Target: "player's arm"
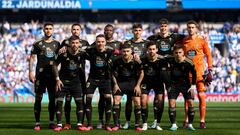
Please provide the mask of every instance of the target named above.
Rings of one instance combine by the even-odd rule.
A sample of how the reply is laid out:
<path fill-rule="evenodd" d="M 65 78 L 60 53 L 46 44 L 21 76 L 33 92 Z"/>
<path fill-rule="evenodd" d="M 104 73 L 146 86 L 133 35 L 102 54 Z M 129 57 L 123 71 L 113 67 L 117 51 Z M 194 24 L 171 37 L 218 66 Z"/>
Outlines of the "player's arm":
<path fill-rule="evenodd" d="M 212 71 L 212 58 L 210 49 L 208 45 L 208 42 L 206 40 L 202 40 L 204 41 L 203 44 L 203 51 L 207 59 L 208 67 L 208 71 L 205 81 L 207 84 L 208 85 L 212 82 L 213 78 Z"/>
<path fill-rule="evenodd" d="M 116 64 L 117 66 L 116 61 L 116 59 L 113 63 L 112 70 L 112 77 L 113 87 L 113 91 L 114 95 L 117 91 L 121 91 L 117 82 L 117 78 L 116 80 L 117 74 L 117 69 Z"/>
<path fill-rule="evenodd" d="M 136 84 L 134 90 L 135 91 L 137 96 L 141 96 L 141 87 L 140 89 L 141 83 L 144 77 L 144 72 L 142 68 L 139 72 L 139 76 Z"/>
<path fill-rule="evenodd" d="M 59 75 L 58 66 L 60 63 L 63 57 L 62 56 L 64 55 L 59 55 L 59 56 L 55 62 L 52 67 L 53 69 L 53 73 L 55 77 L 56 81 L 56 91 L 61 91 L 61 89 L 63 86 L 63 84 L 61 80 L 60 79 Z"/>
<path fill-rule="evenodd" d="M 36 54 L 32 54 L 30 55 L 29 64 L 29 78 L 30 82 L 34 83 L 35 81 L 34 68 L 33 70 L 34 61 L 36 58 Z"/>
<path fill-rule="evenodd" d="M 195 88 L 196 90 L 196 78 L 197 80 L 196 70 L 194 64 L 191 64 L 190 67 L 190 72 L 192 75 L 191 87 L 188 89 L 188 92 L 191 92 L 193 95 Z"/>

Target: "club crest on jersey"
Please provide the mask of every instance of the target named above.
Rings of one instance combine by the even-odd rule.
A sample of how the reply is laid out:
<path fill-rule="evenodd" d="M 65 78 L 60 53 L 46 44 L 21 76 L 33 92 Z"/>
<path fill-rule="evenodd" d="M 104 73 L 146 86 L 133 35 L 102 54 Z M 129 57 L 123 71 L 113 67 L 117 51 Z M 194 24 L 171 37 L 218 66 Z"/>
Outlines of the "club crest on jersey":
<path fill-rule="evenodd" d="M 187 51 L 187 56 L 191 59 L 192 59 L 196 56 L 197 52 L 194 50 L 191 50 Z"/>
<path fill-rule="evenodd" d="M 98 67 L 103 67 L 105 63 L 103 59 L 102 58 L 97 56 L 96 59 L 96 64 L 94 64 Z"/>
<path fill-rule="evenodd" d="M 76 70 L 77 69 L 77 65 L 72 59 L 69 64 L 69 69 L 72 70 Z"/>
<path fill-rule="evenodd" d="M 65 44 L 69 45 L 69 40 L 67 40 L 66 39 Z"/>
<path fill-rule="evenodd" d="M 52 48 L 47 47 L 45 51 L 45 56 L 49 58 L 53 58 L 55 55 L 55 53 L 50 49 Z"/>
<path fill-rule="evenodd" d="M 169 51 L 171 49 L 170 45 L 165 42 L 166 41 L 161 41 L 160 44 L 160 50 L 163 51 Z"/>

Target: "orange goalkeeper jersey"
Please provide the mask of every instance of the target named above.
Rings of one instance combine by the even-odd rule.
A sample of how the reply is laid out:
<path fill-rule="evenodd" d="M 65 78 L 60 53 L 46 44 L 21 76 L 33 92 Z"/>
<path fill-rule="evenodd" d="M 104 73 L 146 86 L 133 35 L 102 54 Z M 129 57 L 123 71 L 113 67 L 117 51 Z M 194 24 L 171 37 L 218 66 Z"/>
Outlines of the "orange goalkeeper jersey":
<path fill-rule="evenodd" d="M 189 57 L 194 63 L 197 73 L 197 80 L 202 79 L 202 75 L 204 75 L 205 63 L 204 58 L 205 54 L 207 59 L 208 68 L 212 68 L 212 58 L 211 54 L 210 49 L 207 42 L 202 36 L 198 35 L 194 39 L 190 37 L 185 37 L 183 41 L 184 49 L 184 51 L 187 57 Z"/>

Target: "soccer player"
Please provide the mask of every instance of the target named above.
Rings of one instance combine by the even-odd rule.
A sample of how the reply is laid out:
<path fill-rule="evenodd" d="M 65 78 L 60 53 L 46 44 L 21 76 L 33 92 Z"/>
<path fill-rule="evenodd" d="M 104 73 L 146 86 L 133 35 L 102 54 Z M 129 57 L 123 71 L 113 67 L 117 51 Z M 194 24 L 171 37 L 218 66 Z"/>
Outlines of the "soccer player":
<path fill-rule="evenodd" d="M 187 27 L 188 35 L 183 41 L 185 54 L 187 55 L 187 57 L 191 59 L 195 65 L 197 73 L 197 80 L 196 85 L 198 93 L 199 102 L 200 120 L 200 128 L 204 129 L 205 128 L 206 128 L 205 124 L 206 104 L 206 93 L 205 95 L 206 88 L 204 82 L 208 84 L 209 83 L 211 83 L 213 77 L 212 76 L 212 58 L 211 54 L 210 49 L 206 40 L 200 35 L 198 35 L 198 24 L 194 21 L 192 20 L 187 23 Z M 203 78 L 204 74 L 205 67 L 205 63 L 204 58 L 206 56 L 208 67 L 207 66 L 208 72 L 207 76 L 206 74 L 206 79 Z M 188 122 L 186 117 L 186 123 Z M 186 104 L 186 108 L 187 110 L 187 106 Z"/>
<path fill-rule="evenodd" d="M 137 23 L 135 24 L 133 24 L 132 28 L 133 38 L 127 41 L 125 41 L 125 43 L 130 45 L 132 49 L 133 57 L 134 55 L 134 60 L 139 61 L 141 56 L 143 56 L 146 52 L 146 44 L 148 41 L 143 39 L 141 35 L 142 35 L 143 31 L 143 28 L 141 24 Z M 129 128 L 131 124 L 130 124 L 132 109 L 132 97 L 129 96 L 131 95 L 127 95 L 127 100 L 125 110 L 126 123 L 124 124 L 123 129 L 127 129 Z"/>
<path fill-rule="evenodd" d="M 44 38 L 40 40 L 35 42 L 32 49 L 29 62 L 29 79 L 33 84 L 34 82 L 35 90 L 35 95 L 34 112 L 36 123 L 34 129 L 35 131 L 39 131 L 41 129 L 40 124 L 41 100 L 42 102 L 43 93 L 45 93 L 47 87 L 49 102 L 48 106 L 49 116 L 49 121 L 50 119 L 49 128 L 52 128 L 51 129 L 55 128 L 54 120 L 55 106 L 55 84 L 56 82 L 52 71 L 52 67 L 56 59 L 60 45 L 60 43 L 54 39 L 53 39 L 52 35 L 54 30 L 54 25 L 51 23 L 45 23 L 43 29 L 44 34 Z M 37 56 L 37 64 L 35 74 L 34 73 L 33 64 L 34 66 L 34 61 Z"/>
<path fill-rule="evenodd" d="M 72 97 L 67 92 L 66 95 L 64 109 L 66 122 L 63 129 L 67 130 L 71 128 L 70 116 L 71 108 L 71 103 Z M 81 87 L 82 85 L 83 95 L 85 92 L 86 79 L 85 72 L 81 72 L 81 71 L 85 71 L 85 66 L 85 61 L 82 61 L 82 66 L 84 69 L 79 72 L 80 73 Z M 71 30 L 72 36 L 76 36 L 80 37 L 81 29 L 81 25 L 77 23 L 76 23 L 71 26 Z M 60 51 L 62 53 L 67 51 L 67 48 L 70 48 L 70 38 L 66 38 L 68 39 L 63 40 L 61 44 L 61 48 Z M 80 40 L 80 48 L 82 49 L 86 49 L 89 45 L 88 41 L 81 39 Z M 82 120 L 84 121 L 84 116 Z"/>
<path fill-rule="evenodd" d="M 147 38 L 148 40 L 153 41 L 157 44 L 158 52 L 158 54 L 166 58 L 167 59 L 171 57 L 172 57 L 173 52 L 173 47 L 175 43 L 180 42 L 181 42 L 184 37 L 184 35 L 174 33 L 170 33 L 169 30 L 169 21 L 166 19 L 164 18 L 160 20 L 160 26 L 159 24 L 160 29 L 160 33 L 155 35 L 153 35 Z M 154 119 L 155 119 L 151 126 L 151 128 L 156 128 L 157 122 L 157 113 L 159 110 L 158 111 L 156 106 L 157 102 L 155 99 L 153 103 L 154 105 Z M 162 110 L 160 111 L 163 112 L 164 106 L 161 108 L 157 108 Z M 164 103 L 164 96 L 162 102 Z M 164 83 L 165 87 L 167 87 L 166 84 L 165 85 Z M 164 77 L 167 78 L 167 76 Z"/>
<path fill-rule="evenodd" d="M 163 78 L 163 73 L 165 76 L 169 76 L 168 72 L 169 66 L 169 65 L 166 60 L 162 56 L 157 54 L 158 49 L 156 44 L 152 41 L 151 41 L 147 43 L 147 51 L 148 53 L 142 58 L 141 59 L 142 63 L 142 67 L 144 71 L 144 78 L 142 84 L 142 93 L 141 98 L 142 112 L 142 117 L 143 123 L 142 130 L 147 130 L 148 128 L 147 120 L 148 118 L 148 96 L 151 89 L 155 90 L 156 106 L 158 111 L 157 114 L 157 124 L 156 129 L 159 130 L 163 130 L 160 126 L 160 124 L 162 116 L 162 109 L 164 105 L 163 99 L 164 97 L 164 87 L 163 82 L 167 83 L 169 82 L 165 82 L 165 78 Z"/>
<path fill-rule="evenodd" d="M 172 125 L 170 129 L 172 131 L 176 131 L 178 127 L 176 123 L 176 100 L 180 92 L 182 93 L 184 98 L 188 103 L 188 115 L 189 119 L 188 128 L 189 130 L 194 131 L 195 130 L 192 125 L 195 111 L 194 110 L 194 91 L 196 88 L 196 72 L 194 64 L 189 58 L 185 57 L 183 46 L 179 45 L 175 45 L 173 53 L 174 53 L 174 58 L 170 60 L 169 61 L 171 71 L 170 75 L 171 81 L 171 87 L 168 88 L 169 109 L 168 111 L 170 120 Z M 190 80 L 189 74 L 193 75 L 191 80 Z"/>
<path fill-rule="evenodd" d="M 87 54 L 87 58 L 90 62 L 90 72 L 86 87 L 87 88 L 86 93 L 86 114 L 88 122 L 88 125 L 87 130 L 91 130 L 93 129 L 92 122 L 92 100 L 95 89 L 98 87 L 100 94 L 101 92 L 104 96 L 105 106 L 105 130 L 109 131 L 113 131 L 112 130 L 110 126 L 110 121 L 112 105 L 112 100 L 111 102 L 112 94 L 111 82 L 112 76 L 111 69 L 112 65 L 112 61 L 111 58 L 113 54 L 113 50 L 109 49 L 106 48 L 106 40 L 105 35 L 101 34 L 96 37 L 96 46 L 87 48 L 86 50 Z"/>
<path fill-rule="evenodd" d="M 84 107 L 83 109 L 83 97 L 82 88 L 80 80 L 80 73 L 84 73 L 84 69 L 83 64 L 85 60 L 84 57 L 84 52 L 80 52 L 80 40 L 79 36 L 73 36 L 69 37 L 70 46 L 71 48 L 67 50 L 68 51 L 59 55 L 53 68 L 56 78 L 56 108 L 57 127 L 54 130 L 58 132 L 62 130 L 62 123 L 61 119 L 62 115 L 62 110 L 63 102 L 65 95 L 70 95 L 68 96 L 74 97 L 75 103 L 76 103 L 77 127 L 78 130 L 83 131 L 85 130 L 85 128 L 82 124 L 83 114 Z M 59 72 L 59 74 L 57 66 L 61 63 L 61 68 Z"/>
<path fill-rule="evenodd" d="M 107 24 L 104 29 L 104 33 L 106 40 L 107 43 L 106 46 L 110 47 L 114 50 L 113 53 L 114 57 L 112 58 L 116 58 L 120 53 L 120 50 L 119 50 L 122 43 L 120 41 L 114 40 L 113 36 L 114 32 L 114 28 L 113 25 L 109 24 Z M 99 121 L 97 127 L 99 129 L 101 129 L 103 124 L 104 124 L 103 122 L 103 118 L 105 107 L 104 95 L 101 92 L 100 95 L 98 105 Z"/>
<path fill-rule="evenodd" d="M 140 103 L 141 90 L 140 86 L 143 78 L 143 71 L 141 68 L 141 64 L 139 61 L 135 61 L 133 57 L 132 52 L 131 45 L 126 43 L 121 47 L 122 56 L 116 59 L 113 64 L 113 70 L 114 78 L 113 76 L 114 88 L 113 87 L 114 103 L 113 111 L 114 119 L 114 124 L 115 126 L 111 129 L 116 132 L 119 128 L 119 122 L 118 124 L 119 116 L 119 105 L 121 101 L 123 94 L 126 94 L 131 97 L 134 102 L 135 125 L 135 130 L 137 131 L 141 131 L 140 125 L 141 109 L 141 101 Z"/>

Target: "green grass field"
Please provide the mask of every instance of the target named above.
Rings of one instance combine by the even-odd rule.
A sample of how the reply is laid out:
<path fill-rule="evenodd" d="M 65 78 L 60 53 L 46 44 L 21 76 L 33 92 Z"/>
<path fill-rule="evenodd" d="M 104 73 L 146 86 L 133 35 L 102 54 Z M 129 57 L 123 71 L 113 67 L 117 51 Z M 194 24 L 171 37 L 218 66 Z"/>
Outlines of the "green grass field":
<path fill-rule="evenodd" d="M 178 126 L 180 127 L 178 131 L 174 132 L 168 130 L 170 124 L 167 111 L 167 105 L 166 103 L 161 125 L 164 130 L 163 131 L 159 131 L 152 129 L 142 132 L 136 132 L 132 129 L 128 130 L 122 130 L 115 132 L 108 132 L 104 130 L 94 129 L 96 130 L 90 131 L 82 132 L 75 130 L 76 117 L 75 116 L 75 107 L 73 107 L 71 119 L 74 126 L 70 131 L 64 131 L 57 133 L 52 130 L 48 129 L 48 119 L 47 106 L 43 105 L 41 117 L 42 130 L 36 133 L 33 129 L 34 124 L 33 105 L 31 104 L 0 104 L 0 135 L 17 135 L 15 134 L 24 135 L 55 135 L 53 134 L 63 135 L 92 134 L 98 135 L 117 134 L 129 134 L 127 135 L 136 134 L 147 134 L 152 135 L 156 134 L 173 135 L 177 134 L 178 135 L 184 134 L 209 135 L 240 135 L 240 103 L 208 103 L 207 112 L 207 129 L 199 129 L 199 112 L 197 108 L 196 109 L 194 124 L 193 124 L 197 131 L 192 132 L 181 128 L 184 117 L 184 112 L 182 103 L 179 103 L 177 107 L 177 116 Z M 98 116 L 96 107 L 94 107 L 93 120 L 95 127 L 98 120 Z M 153 119 L 153 112 L 151 106 L 149 114 L 149 123 L 151 123 Z M 122 109 L 121 114 L 121 118 L 122 124 L 124 121 L 124 109 Z M 132 128 L 134 121 L 134 114 L 132 114 Z M 194 105 L 197 106 L 198 102 Z"/>

